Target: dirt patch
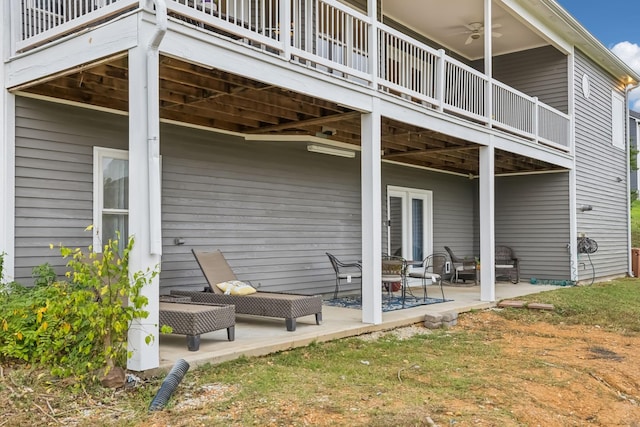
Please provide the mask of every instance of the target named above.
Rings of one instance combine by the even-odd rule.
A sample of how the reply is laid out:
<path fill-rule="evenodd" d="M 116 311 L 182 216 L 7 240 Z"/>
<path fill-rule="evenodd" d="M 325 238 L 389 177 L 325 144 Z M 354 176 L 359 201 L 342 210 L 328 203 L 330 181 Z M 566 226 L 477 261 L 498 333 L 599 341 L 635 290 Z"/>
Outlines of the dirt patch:
<path fill-rule="evenodd" d="M 492 330 L 497 338 L 492 343 L 500 345 L 505 356 L 505 366 L 509 366 L 516 360 L 521 369 L 510 379 L 501 372 L 494 380 L 503 384 L 492 388 L 491 400 L 510 408 L 520 423 L 530 426 L 567 425 L 640 426 L 640 359 L 638 352 L 640 337 L 608 332 L 597 326 L 579 326 L 553 325 L 545 323 L 526 324 L 505 319 L 490 311 L 463 316 L 459 320 L 459 327 L 471 331 L 475 329 Z M 521 392 L 512 394 L 503 386 L 514 379 Z M 527 396 L 520 401 L 512 399 L 511 395 Z"/>

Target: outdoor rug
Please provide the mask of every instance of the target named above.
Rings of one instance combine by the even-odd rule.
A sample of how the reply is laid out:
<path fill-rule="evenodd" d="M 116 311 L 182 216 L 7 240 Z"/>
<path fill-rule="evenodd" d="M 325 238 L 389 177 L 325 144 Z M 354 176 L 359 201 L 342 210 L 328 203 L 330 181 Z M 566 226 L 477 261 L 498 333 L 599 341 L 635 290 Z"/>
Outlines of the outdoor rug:
<path fill-rule="evenodd" d="M 384 312 L 398 310 L 405 308 L 409 308 L 445 302 L 453 301 L 449 299 L 435 298 L 428 298 L 425 300 L 421 297 L 417 297 L 407 296 L 405 299 L 405 304 L 403 308 L 401 297 L 392 296 L 394 297 L 383 296 L 382 303 L 382 311 Z M 361 309 L 361 296 L 349 296 L 340 298 L 322 301 L 324 305 L 357 309 Z"/>

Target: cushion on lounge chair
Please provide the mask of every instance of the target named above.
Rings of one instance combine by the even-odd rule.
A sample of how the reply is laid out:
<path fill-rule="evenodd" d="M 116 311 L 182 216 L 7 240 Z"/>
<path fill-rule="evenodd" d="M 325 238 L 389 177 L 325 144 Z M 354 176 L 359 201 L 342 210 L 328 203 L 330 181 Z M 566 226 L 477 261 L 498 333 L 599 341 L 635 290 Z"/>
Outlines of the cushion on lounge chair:
<path fill-rule="evenodd" d="M 249 295 L 255 293 L 257 290 L 250 285 L 246 283 L 236 280 L 227 281 L 218 283 L 214 286 L 223 291 L 225 295 Z"/>

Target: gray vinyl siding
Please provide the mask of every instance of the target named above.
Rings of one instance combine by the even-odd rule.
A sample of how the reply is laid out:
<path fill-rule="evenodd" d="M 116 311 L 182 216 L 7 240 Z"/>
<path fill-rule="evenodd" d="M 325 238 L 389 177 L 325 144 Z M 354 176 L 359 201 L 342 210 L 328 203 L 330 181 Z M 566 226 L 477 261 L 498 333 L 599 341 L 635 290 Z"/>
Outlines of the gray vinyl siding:
<path fill-rule="evenodd" d="M 507 177 L 497 177 L 495 183 L 495 244 L 511 247 L 519 259 L 521 279 L 527 280 L 534 276 L 539 279 L 570 280 L 570 257 L 566 247 L 570 240 L 569 183 L 569 172 L 548 174 Z"/>
<path fill-rule="evenodd" d="M 160 278 L 161 294 L 175 287 L 201 288 L 205 281 L 190 251 L 194 248 L 204 250 L 221 249 L 240 278 L 261 285 L 263 289 L 328 293 L 333 290 L 334 275 L 325 252 L 332 252 L 342 259 L 360 259 L 361 249 L 359 159 L 347 159 L 306 152 L 304 143 L 245 142 L 237 138 L 167 125 L 161 127 L 163 253 Z M 49 243 L 85 248 L 92 244 L 91 233 L 83 230 L 92 222 L 93 146 L 128 149 L 128 121 L 127 117 L 18 97 L 17 102 L 16 160 L 16 281 L 32 285 L 31 270 L 35 266 L 48 261 L 61 277 L 67 268 L 58 251 L 49 249 Z M 175 245 L 175 238 L 184 238 L 185 245 Z"/>
<path fill-rule="evenodd" d="M 91 232 L 83 230 L 93 222 L 92 153 L 94 145 L 117 148 L 125 148 L 127 144 L 127 125 L 126 118 L 105 113 L 95 112 L 18 97 L 16 101 L 16 171 L 15 222 L 15 278 L 19 283 L 32 284 L 31 272 L 33 267 L 47 262 L 54 266 L 59 276 L 65 272 L 65 262 L 61 257 L 57 248 L 50 249 L 49 244 L 86 248 L 93 242 Z"/>
<path fill-rule="evenodd" d="M 312 293 L 328 293 L 333 291 L 335 276 L 325 252 L 334 253 L 339 259 L 358 260 L 361 256 L 360 193 L 360 158 L 349 159 L 307 152 L 304 143 L 283 143 L 251 142 L 212 133 L 165 126 L 162 133 L 163 177 L 163 245 L 162 272 L 160 277 L 162 293 L 177 287 L 201 288 L 205 281 L 190 252 L 191 248 L 202 250 L 222 250 L 239 279 L 249 281 L 267 290 Z M 175 238 L 184 238 L 185 245 L 174 245 Z M 354 283 L 350 288 L 359 289 L 360 283 Z"/>
<path fill-rule="evenodd" d="M 575 130 L 577 227 L 577 233 L 584 233 L 598 242 L 598 251 L 589 257 L 580 254 L 578 270 L 580 280 L 590 280 L 592 276 L 591 261 L 595 269 L 595 278 L 626 274 L 627 270 L 628 224 L 626 177 L 627 158 L 625 151 L 612 145 L 612 90 L 618 86 L 616 80 L 604 71 L 578 50 L 575 51 Z M 586 100 L 582 92 L 582 78 L 585 73 L 589 76 L 591 83 L 590 97 Z M 583 212 L 579 209 L 584 205 L 591 205 L 594 210 Z M 623 122 L 617 126 L 625 126 Z"/>
<path fill-rule="evenodd" d="M 532 97 L 537 97 L 541 102 L 568 114 L 568 66 L 567 57 L 551 46 L 547 46 L 520 52 L 493 57 L 493 77 L 498 80 Z"/>

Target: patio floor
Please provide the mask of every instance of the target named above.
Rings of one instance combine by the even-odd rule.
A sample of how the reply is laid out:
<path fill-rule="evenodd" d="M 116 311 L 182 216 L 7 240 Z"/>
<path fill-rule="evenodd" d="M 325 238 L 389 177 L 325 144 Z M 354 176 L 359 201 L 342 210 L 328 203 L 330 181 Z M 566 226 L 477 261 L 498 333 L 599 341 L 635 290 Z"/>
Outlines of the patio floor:
<path fill-rule="evenodd" d="M 492 308 L 497 303 L 480 302 L 480 286 L 466 287 L 445 286 L 445 297 L 453 301 L 382 313 L 382 323 L 378 325 L 363 324 L 361 310 L 323 305 L 323 324 L 315 325 L 315 316 L 307 316 L 298 319 L 296 332 L 286 332 L 284 319 L 279 319 L 241 315 L 236 316 L 235 341 L 229 343 L 226 330 L 220 330 L 202 335 L 199 352 L 191 352 L 187 350 L 186 339 L 184 335 L 160 335 L 160 369 L 167 369 L 174 365 L 176 360 L 183 359 L 193 367 L 205 363 L 218 363 L 243 356 L 258 356 L 297 347 L 305 346 L 314 341 L 321 342 L 382 330 L 386 330 L 423 322 L 425 314 L 440 314 L 450 312 L 460 313 L 476 309 Z M 497 283 L 496 288 L 496 301 L 559 288 L 551 285 L 533 285 L 526 283 L 513 284 L 509 283 Z"/>

